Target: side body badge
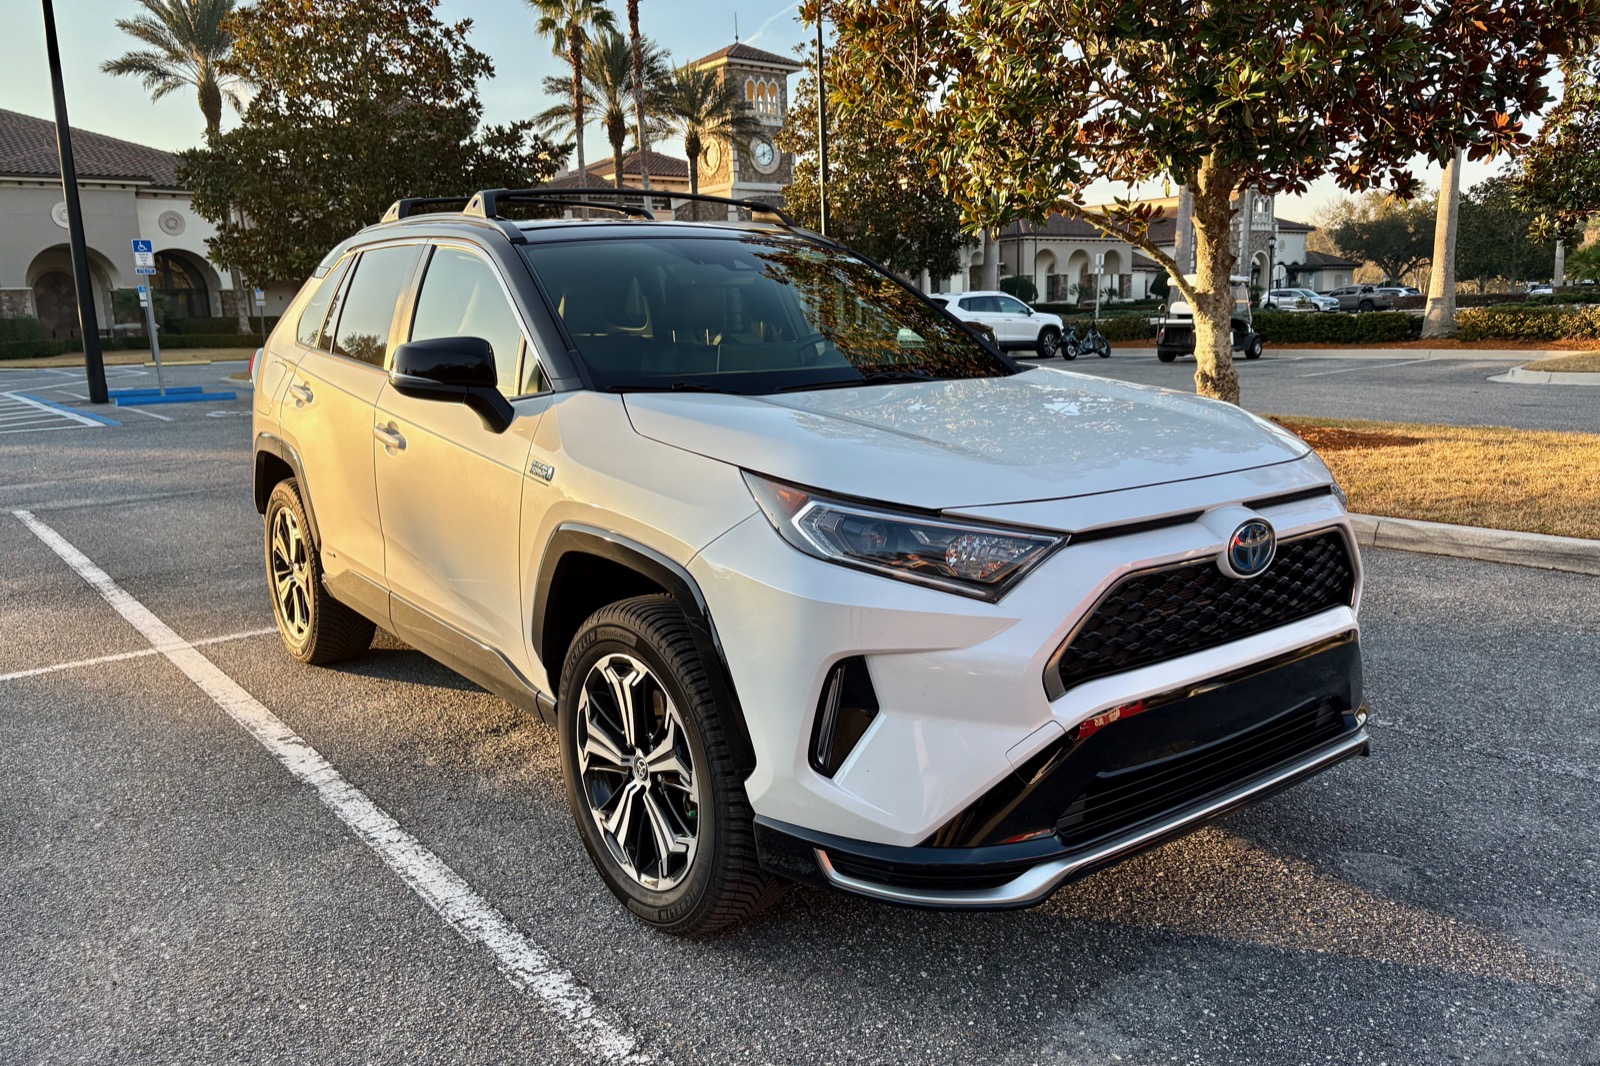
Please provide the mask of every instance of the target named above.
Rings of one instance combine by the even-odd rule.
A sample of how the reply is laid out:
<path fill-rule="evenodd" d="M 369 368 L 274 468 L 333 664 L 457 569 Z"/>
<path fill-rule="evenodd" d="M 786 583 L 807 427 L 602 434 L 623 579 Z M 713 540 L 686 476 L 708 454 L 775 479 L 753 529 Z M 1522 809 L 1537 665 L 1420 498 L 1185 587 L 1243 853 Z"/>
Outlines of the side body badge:
<path fill-rule="evenodd" d="M 529 473 L 547 483 L 551 482 L 555 474 L 555 467 L 532 459 L 529 466 Z"/>

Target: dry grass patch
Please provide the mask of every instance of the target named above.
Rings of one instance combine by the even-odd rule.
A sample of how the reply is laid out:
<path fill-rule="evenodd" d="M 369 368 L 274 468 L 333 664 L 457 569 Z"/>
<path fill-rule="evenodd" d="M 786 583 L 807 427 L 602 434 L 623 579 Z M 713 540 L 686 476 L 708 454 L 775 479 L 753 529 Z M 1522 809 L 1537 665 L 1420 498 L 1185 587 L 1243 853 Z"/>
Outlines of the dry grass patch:
<path fill-rule="evenodd" d="M 1600 435 L 1520 430 L 1500 427 L 1468 427 L 1273 416 L 1273 420 L 1302 436 L 1320 453 L 1349 495 L 1351 511 L 1371 514 L 1594 539 L 1600 539 Z"/>
<path fill-rule="evenodd" d="M 1548 358 L 1525 364 L 1524 369 L 1551 372 L 1600 372 L 1600 352 L 1593 352 Z"/>

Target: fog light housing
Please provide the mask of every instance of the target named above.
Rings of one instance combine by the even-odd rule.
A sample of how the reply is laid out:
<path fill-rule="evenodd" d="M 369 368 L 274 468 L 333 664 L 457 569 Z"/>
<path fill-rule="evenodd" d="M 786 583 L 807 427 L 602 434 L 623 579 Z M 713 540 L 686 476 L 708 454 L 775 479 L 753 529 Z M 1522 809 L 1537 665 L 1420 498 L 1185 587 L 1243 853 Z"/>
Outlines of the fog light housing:
<path fill-rule="evenodd" d="M 841 661 L 833 666 L 824 682 L 815 720 L 810 748 L 810 763 L 813 769 L 824 777 L 832 778 L 860 741 L 880 710 L 864 657 L 856 656 Z"/>

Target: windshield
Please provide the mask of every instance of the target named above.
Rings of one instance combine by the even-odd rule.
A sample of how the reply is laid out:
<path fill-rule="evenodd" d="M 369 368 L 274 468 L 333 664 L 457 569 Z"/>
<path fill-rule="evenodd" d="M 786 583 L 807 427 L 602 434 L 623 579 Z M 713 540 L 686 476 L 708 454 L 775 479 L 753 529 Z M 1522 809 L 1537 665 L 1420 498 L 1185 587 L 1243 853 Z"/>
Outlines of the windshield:
<path fill-rule="evenodd" d="M 916 379 L 951 379 L 1006 375 L 1017 372 L 936 307 L 860 259 L 798 239 L 764 234 L 739 237 L 667 237 L 550 242 L 525 246 L 524 253 L 551 298 L 574 345 L 599 389 L 702 389 L 747 394 Z"/>

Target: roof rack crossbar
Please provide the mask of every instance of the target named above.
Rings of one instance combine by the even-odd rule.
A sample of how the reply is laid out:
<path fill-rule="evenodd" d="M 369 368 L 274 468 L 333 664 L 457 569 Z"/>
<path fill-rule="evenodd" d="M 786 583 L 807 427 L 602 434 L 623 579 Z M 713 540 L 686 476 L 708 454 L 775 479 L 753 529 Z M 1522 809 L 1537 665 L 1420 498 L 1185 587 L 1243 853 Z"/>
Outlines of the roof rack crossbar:
<path fill-rule="evenodd" d="M 641 199 L 647 203 L 664 200 L 670 205 L 672 201 L 704 202 L 747 209 L 754 214 L 766 214 L 776 217 L 787 228 L 796 228 L 794 221 L 783 209 L 760 200 L 731 198 L 705 194 L 603 187 L 580 187 L 546 188 L 542 187 L 519 190 L 486 190 L 477 194 L 467 206 L 466 213 L 489 218 L 496 217 L 496 208 L 499 202 L 514 198 L 523 201 L 536 197 L 551 199 L 557 198 L 574 206 L 612 206 L 608 204 L 582 204 L 565 199 L 569 197 L 594 198 Z"/>
<path fill-rule="evenodd" d="M 592 189 L 550 190 L 534 188 L 516 190 L 506 189 L 484 190 L 472 197 L 464 210 L 465 214 L 491 219 L 500 218 L 499 206 L 508 203 L 532 203 L 564 207 L 582 207 L 610 211 L 654 221 L 656 216 L 648 206 L 607 202 L 603 199 L 570 199 L 565 193 L 603 194 L 616 192 L 616 190 Z"/>
<path fill-rule="evenodd" d="M 470 195 L 459 196 L 402 198 L 390 206 L 380 221 L 391 222 L 405 219 L 419 213 L 418 209 L 443 204 L 457 203 L 464 204 L 471 199 Z"/>

